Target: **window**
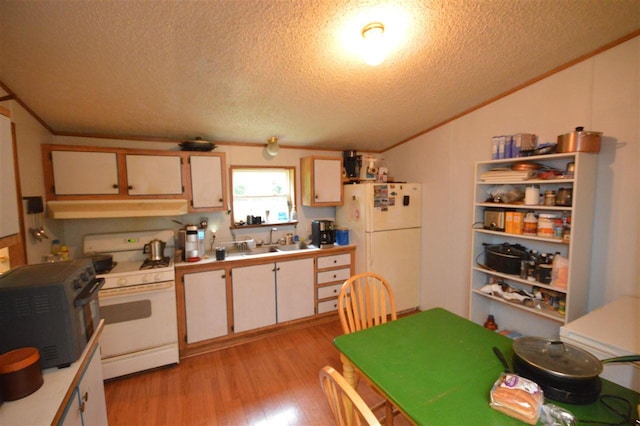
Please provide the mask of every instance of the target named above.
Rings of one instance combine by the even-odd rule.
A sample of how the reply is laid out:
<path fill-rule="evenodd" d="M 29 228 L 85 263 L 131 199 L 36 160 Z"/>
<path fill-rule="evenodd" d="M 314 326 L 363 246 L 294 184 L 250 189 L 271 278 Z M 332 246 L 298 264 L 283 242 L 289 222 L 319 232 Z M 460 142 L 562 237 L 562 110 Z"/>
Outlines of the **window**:
<path fill-rule="evenodd" d="M 261 225 L 276 224 L 295 222 L 292 213 L 295 209 L 295 167 L 265 167 L 233 166 L 231 170 L 232 202 L 232 226 L 257 225 L 253 219 L 259 217 Z"/>

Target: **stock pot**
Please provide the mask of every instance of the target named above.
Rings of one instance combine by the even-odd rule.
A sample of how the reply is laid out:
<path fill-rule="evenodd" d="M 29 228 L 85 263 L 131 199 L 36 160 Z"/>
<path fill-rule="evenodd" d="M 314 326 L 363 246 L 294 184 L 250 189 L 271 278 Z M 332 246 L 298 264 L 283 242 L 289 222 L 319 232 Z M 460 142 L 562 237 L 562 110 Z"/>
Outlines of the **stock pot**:
<path fill-rule="evenodd" d="M 513 365 L 515 372 L 520 375 L 536 382 L 543 390 L 545 396 L 553 400 L 573 404 L 588 404 L 597 400 L 602 386 L 600 376 L 603 368 L 602 364 L 610 362 L 631 362 L 640 361 L 640 355 L 633 355 L 606 359 L 601 361 L 588 352 L 578 347 L 559 341 L 552 341 L 537 337 L 522 337 L 514 341 L 513 348 L 514 352 Z"/>
<path fill-rule="evenodd" d="M 557 147 L 556 151 L 559 153 L 576 152 L 587 152 L 598 153 L 600 150 L 602 132 L 588 131 L 584 131 L 584 127 L 576 127 L 575 131 L 557 136 Z"/>

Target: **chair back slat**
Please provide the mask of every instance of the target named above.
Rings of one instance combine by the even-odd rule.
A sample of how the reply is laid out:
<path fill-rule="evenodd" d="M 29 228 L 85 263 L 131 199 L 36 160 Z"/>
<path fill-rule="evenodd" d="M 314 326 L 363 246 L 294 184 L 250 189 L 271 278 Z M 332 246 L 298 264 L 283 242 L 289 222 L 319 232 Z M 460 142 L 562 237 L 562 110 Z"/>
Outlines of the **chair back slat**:
<path fill-rule="evenodd" d="M 341 324 L 345 334 L 383 324 L 388 321 L 398 319 L 392 290 L 389 284 L 384 278 L 377 274 L 369 272 L 355 275 L 346 280 L 341 289 L 338 299 L 338 307 Z"/>
<path fill-rule="evenodd" d="M 356 390 L 349 385 L 342 375 L 330 366 L 326 366 L 319 372 L 319 377 L 321 386 L 329 403 L 334 418 L 336 426 L 380 426 L 379 422 L 372 411 L 366 404 Z"/>

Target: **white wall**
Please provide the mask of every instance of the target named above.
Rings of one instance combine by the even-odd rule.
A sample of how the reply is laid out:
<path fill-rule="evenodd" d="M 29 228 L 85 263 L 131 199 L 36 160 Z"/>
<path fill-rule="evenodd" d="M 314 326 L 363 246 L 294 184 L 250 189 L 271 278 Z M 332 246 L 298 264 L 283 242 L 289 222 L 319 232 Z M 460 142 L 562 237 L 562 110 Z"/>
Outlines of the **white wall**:
<path fill-rule="evenodd" d="M 523 132 L 538 134 L 540 142 L 551 141 L 581 125 L 586 129 L 604 132 L 603 145 L 598 158 L 598 173 L 589 300 L 589 310 L 627 294 L 640 295 L 638 260 L 639 213 L 640 119 L 640 38 L 636 38 L 560 72 L 395 148 L 383 154 L 390 164 L 390 174 L 403 180 L 423 182 L 425 205 L 423 213 L 423 251 L 421 308 L 442 306 L 464 316 L 468 314 L 474 162 L 490 159 L 490 143 L 492 135 L 511 134 Z"/>

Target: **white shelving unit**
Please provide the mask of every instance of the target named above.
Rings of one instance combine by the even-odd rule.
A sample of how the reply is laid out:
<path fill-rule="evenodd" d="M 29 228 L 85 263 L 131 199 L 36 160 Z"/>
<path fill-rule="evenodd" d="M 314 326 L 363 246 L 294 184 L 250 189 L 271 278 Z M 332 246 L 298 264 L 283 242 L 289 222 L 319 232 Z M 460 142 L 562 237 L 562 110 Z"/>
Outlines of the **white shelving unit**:
<path fill-rule="evenodd" d="M 592 239 L 594 196 L 597 166 L 597 154 L 587 153 L 566 153 L 529 157 L 477 162 L 475 171 L 474 222 L 472 241 L 470 300 L 470 319 L 481 325 L 491 313 L 494 317 L 500 328 L 516 331 L 524 335 L 531 335 L 549 338 L 559 338 L 559 327 L 587 313 L 590 259 Z M 519 244 L 530 250 L 536 250 L 540 253 L 559 253 L 569 259 L 568 284 L 565 290 L 546 284 L 530 281 L 519 276 L 492 271 L 483 267 L 485 246 L 502 243 Z M 497 208 L 524 212 L 565 214 L 571 216 L 571 228 L 570 241 L 482 229 L 485 208 Z M 494 203 L 488 201 L 490 189 L 501 185 L 528 186 L 539 185 L 541 195 L 546 190 L 556 191 L 560 188 L 572 188 L 572 206 L 554 206 Z M 513 287 L 529 291 L 534 287 L 556 291 L 565 296 L 566 306 L 564 315 L 556 311 L 530 307 L 481 292 L 480 288 L 498 278 Z M 565 170 L 568 163 L 575 162 L 575 170 L 573 179 L 562 178 L 545 180 L 541 179 L 532 179 L 520 182 L 507 181 L 501 182 L 486 182 L 480 179 L 482 173 L 495 168 L 504 168 L 520 162 L 536 162 L 556 169 Z"/>

